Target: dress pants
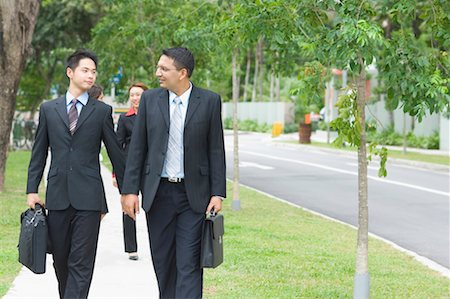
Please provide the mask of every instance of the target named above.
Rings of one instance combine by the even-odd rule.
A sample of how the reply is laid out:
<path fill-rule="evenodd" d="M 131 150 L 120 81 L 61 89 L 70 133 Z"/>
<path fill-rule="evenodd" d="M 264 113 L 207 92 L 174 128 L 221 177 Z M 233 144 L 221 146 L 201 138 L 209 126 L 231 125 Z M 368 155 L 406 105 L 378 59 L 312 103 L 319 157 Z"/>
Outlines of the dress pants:
<path fill-rule="evenodd" d="M 136 252 L 137 252 L 136 227 L 136 221 L 132 218 L 124 213 L 123 214 L 123 232 L 124 240 L 125 252 L 129 253 Z"/>
<path fill-rule="evenodd" d="M 92 278 L 96 254 L 100 222 L 100 211 L 89 211 L 77 210 L 70 206 L 65 210 L 48 210 L 48 220 L 49 237 L 52 247 L 53 263 L 57 278 L 60 298 L 87 298 Z"/>
<path fill-rule="evenodd" d="M 149 234 L 152 257 L 158 283 L 160 294 L 160 298 L 201 298 L 203 285 L 203 270 L 200 266 L 201 239 L 202 229 L 205 217 L 205 213 L 197 213 L 192 210 L 189 204 L 186 193 L 184 183 L 172 183 L 162 179 L 160 184 L 150 211 L 146 214 L 147 223 Z"/>

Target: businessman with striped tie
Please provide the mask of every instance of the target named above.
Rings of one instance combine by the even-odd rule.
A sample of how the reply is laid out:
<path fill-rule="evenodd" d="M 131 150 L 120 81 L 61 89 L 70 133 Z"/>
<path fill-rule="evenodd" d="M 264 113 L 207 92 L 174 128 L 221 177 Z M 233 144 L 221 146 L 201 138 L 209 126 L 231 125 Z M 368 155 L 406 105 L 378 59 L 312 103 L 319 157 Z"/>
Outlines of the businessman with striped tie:
<path fill-rule="evenodd" d="M 106 147 L 120 187 L 125 167 L 124 154 L 114 133 L 112 117 L 112 107 L 93 98 L 89 98 L 87 91 L 92 87 L 96 80 L 97 58 L 93 52 L 81 49 L 72 54 L 67 61 L 66 74 L 70 83 L 66 94 L 56 99 L 42 104 L 39 110 L 39 122 L 28 171 L 27 192 L 27 205 L 33 209 L 36 203 L 43 204 L 38 194 L 39 185 L 41 181 L 49 148 L 51 152 L 51 161 L 48 177 L 45 206 L 49 210 L 47 219 L 55 271 L 58 282 L 60 298 L 87 298 L 94 268 L 101 213 L 107 210 L 102 179 L 100 173 L 99 154 L 102 140 Z"/>

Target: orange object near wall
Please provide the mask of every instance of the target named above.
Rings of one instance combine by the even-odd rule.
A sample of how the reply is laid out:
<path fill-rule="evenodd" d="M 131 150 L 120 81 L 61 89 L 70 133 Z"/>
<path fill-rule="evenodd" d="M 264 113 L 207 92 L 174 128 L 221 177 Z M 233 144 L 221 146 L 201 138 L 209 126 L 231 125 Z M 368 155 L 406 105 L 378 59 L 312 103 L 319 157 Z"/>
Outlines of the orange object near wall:
<path fill-rule="evenodd" d="M 310 124 L 311 123 L 311 119 L 310 114 L 306 114 L 305 117 L 305 124 Z"/>

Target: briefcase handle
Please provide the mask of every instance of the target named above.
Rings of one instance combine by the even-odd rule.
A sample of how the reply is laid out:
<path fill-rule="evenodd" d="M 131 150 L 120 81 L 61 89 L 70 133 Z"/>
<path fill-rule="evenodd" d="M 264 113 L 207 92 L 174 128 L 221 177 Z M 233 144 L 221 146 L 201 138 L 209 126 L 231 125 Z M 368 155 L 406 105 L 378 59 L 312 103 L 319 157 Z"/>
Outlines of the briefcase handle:
<path fill-rule="evenodd" d="M 38 203 L 35 203 L 35 208 L 34 209 L 35 211 L 42 210 L 44 209 L 42 205 Z"/>
<path fill-rule="evenodd" d="M 209 211 L 211 212 L 207 215 L 207 219 L 209 217 L 210 218 L 211 217 L 215 217 L 218 213 L 215 212 L 214 208 L 213 208 Z"/>

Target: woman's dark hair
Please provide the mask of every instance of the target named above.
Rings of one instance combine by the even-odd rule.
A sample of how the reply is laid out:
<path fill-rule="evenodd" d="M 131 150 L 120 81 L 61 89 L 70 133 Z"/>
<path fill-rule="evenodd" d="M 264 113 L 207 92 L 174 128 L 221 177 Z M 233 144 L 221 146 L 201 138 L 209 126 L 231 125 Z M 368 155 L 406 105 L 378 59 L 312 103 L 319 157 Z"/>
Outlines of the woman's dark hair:
<path fill-rule="evenodd" d="M 103 88 L 99 85 L 95 84 L 88 90 L 89 99 L 90 98 L 98 99 L 102 93 L 103 92 Z"/>
<path fill-rule="evenodd" d="M 128 88 L 128 92 L 130 92 L 131 88 L 136 87 L 142 88 L 144 91 L 148 89 L 148 88 L 145 84 L 141 82 L 138 82 L 133 84 Z"/>
<path fill-rule="evenodd" d="M 188 73 L 188 77 L 191 77 L 194 70 L 195 61 L 194 58 L 193 54 L 186 48 L 182 47 L 173 47 L 175 48 L 163 49 L 162 54 L 171 58 L 174 60 L 174 65 L 178 68 L 176 69 L 181 69 L 185 68 L 186 69 Z"/>

